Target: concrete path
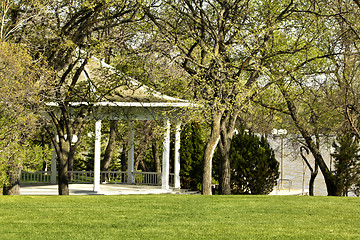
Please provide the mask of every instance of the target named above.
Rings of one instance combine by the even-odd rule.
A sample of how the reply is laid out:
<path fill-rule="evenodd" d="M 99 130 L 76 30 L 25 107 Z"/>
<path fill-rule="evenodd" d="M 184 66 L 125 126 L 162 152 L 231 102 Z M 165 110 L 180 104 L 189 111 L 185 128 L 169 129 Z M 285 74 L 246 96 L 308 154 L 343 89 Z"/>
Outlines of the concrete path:
<path fill-rule="evenodd" d="M 69 184 L 70 195 L 119 195 L 142 194 L 176 194 L 180 192 L 173 189 L 166 190 L 162 190 L 160 186 L 126 185 L 120 184 L 104 184 L 100 185 L 100 192 L 93 192 L 93 184 Z M 28 185 L 20 187 L 20 195 L 58 195 L 58 185 Z"/>
<path fill-rule="evenodd" d="M 181 191 L 171 188 L 169 190 L 165 190 L 161 189 L 161 186 L 131 185 L 117 184 L 100 184 L 100 192 L 93 192 L 93 184 L 69 184 L 70 195 L 120 195 L 143 194 L 200 194 L 199 192 L 182 190 Z M 20 195 L 58 195 L 58 185 L 25 185 L 20 187 Z M 290 192 L 287 188 L 282 190 L 275 190 L 268 195 L 302 195 L 302 190 L 298 189 L 291 189 Z M 304 195 L 308 195 L 308 191 L 309 190 L 305 189 Z"/>
<path fill-rule="evenodd" d="M 308 190 L 306 189 L 305 188 L 304 192 L 300 189 L 292 189 L 289 191 L 288 189 L 284 189 L 278 190 L 276 189 L 272 191 L 269 195 L 308 195 Z"/>

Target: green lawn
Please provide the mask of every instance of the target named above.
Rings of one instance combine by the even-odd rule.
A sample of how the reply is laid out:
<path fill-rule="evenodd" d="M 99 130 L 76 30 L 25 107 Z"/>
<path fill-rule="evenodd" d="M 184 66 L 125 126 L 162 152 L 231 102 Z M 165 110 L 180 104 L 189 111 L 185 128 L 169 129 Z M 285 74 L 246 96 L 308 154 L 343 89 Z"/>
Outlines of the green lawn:
<path fill-rule="evenodd" d="M 127 196 L 0 196 L 0 239 L 7 239 L 360 239 L 360 198 L 320 197 L 288 196 L 212 196 L 190 195 L 131 195 Z"/>

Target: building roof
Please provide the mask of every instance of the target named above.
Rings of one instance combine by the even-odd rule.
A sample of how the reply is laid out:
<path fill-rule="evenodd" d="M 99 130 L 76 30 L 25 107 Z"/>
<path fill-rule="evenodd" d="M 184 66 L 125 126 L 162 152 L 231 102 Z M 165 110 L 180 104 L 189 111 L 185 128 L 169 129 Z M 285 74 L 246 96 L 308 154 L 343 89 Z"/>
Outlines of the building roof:
<path fill-rule="evenodd" d="M 92 57 L 88 62 L 84 70 L 82 75 L 79 80 L 92 82 L 94 86 L 101 85 L 98 80 L 105 77 L 112 78 L 114 83 L 113 89 L 104 97 L 107 101 L 112 103 L 117 102 L 117 106 L 120 103 L 127 103 L 131 102 L 136 103 L 162 103 L 166 102 L 169 105 L 173 105 L 170 103 L 174 103 L 174 107 L 184 106 L 177 103 L 189 103 L 189 101 L 182 99 L 172 97 L 161 93 L 120 72 L 110 65 L 94 57 Z M 103 105 L 106 103 L 100 103 Z"/>
<path fill-rule="evenodd" d="M 68 104 L 72 106 L 91 105 L 95 108 L 93 114 L 95 118 L 107 118 L 115 120 L 132 118 L 133 119 L 150 119 L 163 118 L 171 110 L 197 106 L 193 102 L 165 95 L 155 90 L 124 74 L 108 64 L 94 57 L 92 57 L 88 62 L 81 75 L 78 82 L 81 83 L 90 84 L 94 93 L 100 90 L 104 90 L 99 88 L 106 88 L 107 94 L 100 98 L 100 101 L 92 102 L 73 101 Z M 59 103 L 53 102 L 45 104 L 50 107 L 57 107 Z M 110 81 L 100 81 L 105 78 L 110 79 Z M 174 116 L 174 110 L 170 115 Z"/>

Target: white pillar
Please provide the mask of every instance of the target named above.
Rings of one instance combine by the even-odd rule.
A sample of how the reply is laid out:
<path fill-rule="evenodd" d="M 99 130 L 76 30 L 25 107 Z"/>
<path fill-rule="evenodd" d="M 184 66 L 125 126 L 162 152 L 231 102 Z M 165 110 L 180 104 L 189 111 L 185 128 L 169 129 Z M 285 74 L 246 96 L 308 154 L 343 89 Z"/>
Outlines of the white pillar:
<path fill-rule="evenodd" d="M 134 124 L 132 121 L 129 126 L 130 127 L 129 136 L 129 142 L 128 147 L 129 145 L 128 156 L 128 169 L 127 167 L 128 175 L 128 184 L 134 184 Z"/>
<path fill-rule="evenodd" d="M 181 124 L 177 124 L 176 126 L 175 141 L 175 151 L 174 168 L 174 187 L 180 189 L 180 138 Z"/>
<path fill-rule="evenodd" d="M 93 188 L 94 192 L 99 192 L 100 190 L 100 168 L 101 148 L 101 120 L 97 120 L 95 124 L 95 140 L 94 167 L 94 183 Z"/>
<path fill-rule="evenodd" d="M 170 148 L 170 122 L 169 120 L 165 120 L 165 130 L 163 146 L 163 150 L 162 167 L 162 189 L 168 190 L 169 188 L 169 168 Z"/>
<path fill-rule="evenodd" d="M 57 165 L 56 158 L 56 152 L 52 143 L 51 158 L 51 176 L 50 183 L 52 184 L 56 184 L 56 178 L 57 174 L 56 163 Z"/>

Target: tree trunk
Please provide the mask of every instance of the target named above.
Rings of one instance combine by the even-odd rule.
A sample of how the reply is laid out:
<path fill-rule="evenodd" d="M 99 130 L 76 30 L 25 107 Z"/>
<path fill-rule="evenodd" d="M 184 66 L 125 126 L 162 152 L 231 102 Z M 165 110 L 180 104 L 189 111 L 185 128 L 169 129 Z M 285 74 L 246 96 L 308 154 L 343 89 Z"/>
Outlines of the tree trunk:
<path fill-rule="evenodd" d="M 221 150 L 219 150 L 223 153 L 221 153 L 220 172 L 221 174 L 219 180 L 219 194 L 224 195 L 231 195 L 231 187 L 230 180 L 231 182 L 230 162 L 230 153 L 229 148 L 225 147 Z"/>
<path fill-rule="evenodd" d="M 74 164 L 74 157 L 69 157 L 68 155 L 68 172 L 71 172 L 75 170 L 73 168 Z M 68 173 L 68 179 L 71 180 L 73 179 L 73 175 L 72 173 Z"/>
<path fill-rule="evenodd" d="M 3 195 L 20 195 L 20 186 L 19 186 L 21 174 L 21 167 L 17 166 L 18 167 L 13 167 L 7 174 L 9 181 L 9 183 L 3 187 Z"/>
<path fill-rule="evenodd" d="M 218 112 L 214 114 L 213 119 L 211 125 L 211 133 L 205 148 L 204 156 L 203 175 L 203 179 L 202 194 L 205 195 L 212 195 L 212 191 L 211 187 L 212 181 L 212 158 L 215 150 L 220 138 L 220 124 L 222 115 L 222 111 L 218 111 Z"/>
<path fill-rule="evenodd" d="M 92 113 L 92 108 L 83 108 L 77 113 L 77 117 L 70 118 L 69 108 L 66 104 L 62 104 L 59 109 L 61 113 L 59 118 L 56 113 L 51 111 L 48 112 L 53 122 L 56 129 L 55 134 L 52 129 L 47 127 L 46 130 L 51 135 L 52 142 L 57 154 L 59 163 L 58 166 L 58 189 L 59 195 L 69 195 L 69 174 L 68 176 L 69 168 L 69 162 L 73 163 L 76 150 L 80 142 L 81 134 L 85 127 L 88 122 L 84 118 Z M 77 141 L 73 143 L 72 142 L 73 135 L 77 135 Z M 74 119 L 73 121 L 70 119 Z"/>
<path fill-rule="evenodd" d="M 309 183 L 309 194 L 310 196 L 314 196 L 314 186 L 315 180 L 317 176 L 318 172 L 318 167 L 319 169 L 317 162 L 315 161 L 314 171 L 311 167 L 310 169 L 311 173 Z"/>
<path fill-rule="evenodd" d="M 121 171 L 126 171 L 127 169 L 127 165 L 126 150 L 126 144 L 124 143 L 123 145 L 122 152 L 120 156 L 121 164 Z"/>
<path fill-rule="evenodd" d="M 220 165 L 219 188 L 219 194 L 224 195 L 231 195 L 231 188 L 230 183 L 231 179 L 230 164 L 230 152 L 231 140 L 229 141 L 225 132 L 221 131 L 221 137 L 219 142 L 220 156 L 221 154 Z"/>
<path fill-rule="evenodd" d="M 309 182 L 309 194 L 310 196 L 314 196 L 314 184 L 316 177 L 318 173 L 318 165 L 316 161 L 315 162 L 314 170 L 311 166 L 309 162 L 306 158 L 303 153 L 303 150 L 305 150 L 307 154 L 309 154 L 309 150 L 305 146 L 301 146 L 300 149 L 300 153 L 304 161 L 308 167 L 311 173 L 310 179 Z M 317 147 L 319 147 L 319 144 L 317 144 Z"/>
<path fill-rule="evenodd" d="M 220 136 L 221 136 L 219 144 L 221 157 L 220 164 L 220 175 L 219 179 L 220 191 L 219 193 L 223 195 L 231 195 L 231 175 L 230 156 L 230 152 L 232 139 L 234 134 L 235 126 L 239 111 L 230 112 L 232 111 L 226 111 L 226 116 L 222 119 L 221 124 L 221 132 Z"/>
<path fill-rule="evenodd" d="M 291 99 L 286 90 L 282 90 L 282 93 L 284 97 L 287 104 L 288 109 L 293 120 L 296 126 L 302 135 L 302 136 L 305 140 L 307 146 L 312 153 L 320 169 L 323 174 L 327 189 L 328 195 L 331 196 L 340 196 L 336 185 L 334 176 L 333 175 L 329 170 L 319 150 L 319 149 L 314 142 L 310 134 L 306 129 L 304 125 L 301 121 L 298 115 L 296 107 L 294 103 Z"/>
<path fill-rule="evenodd" d="M 309 194 L 310 196 L 314 196 L 314 184 L 316 177 L 318 173 L 318 165 L 315 161 L 315 170 L 311 172 L 311 174 L 309 182 Z"/>
<path fill-rule="evenodd" d="M 116 146 L 116 137 L 117 121 L 115 120 L 111 120 L 110 123 L 110 134 L 108 143 L 106 148 L 104 157 L 102 162 L 101 163 L 101 171 L 107 171 L 109 170 L 109 166 L 111 162 L 114 150 Z M 109 178 L 107 174 L 101 174 L 101 182 L 108 182 L 109 180 Z"/>
<path fill-rule="evenodd" d="M 59 163 L 58 174 L 58 189 L 59 195 L 69 195 L 69 186 L 68 188 L 69 180 L 69 176 L 68 165 L 69 161 L 73 161 L 76 147 L 77 148 L 78 143 L 73 146 L 71 144 L 71 138 L 66 139 L 63 137 L 59 137 L 59 142 L 53 141 L 53 144 L 57 153 Z"/>
<path fill-rule="evenodd" d="M 142 131 L 143 135 L 141 140 L 141 144 L 140 144 L 138 149 L 137 150 L 137 154 L 134 165 L 134 170 L 137 171 L 140 163 L 141 167 L 142 165 L 142 170 L 146 171 L 146 167 L 142 159 L 143 159 L 144 155 L 145 152 L 148 147 L 150 138 L 151 138 L 151 122 L 149 121 L 144 121 L 144 123 Z"/>
<path fill-rule="evenodd" d="M 148 167 L 145 164 L 142 158 L 143 158 L 143 153 L 145 152 L 142 152 L 138 155 L 137 156 L 134 166 L 134 171 L 138 171 L 139 169 L 139 165 L 141 166 L 141 170 L 145 172 L 148 171 Z"/>
<path fill-rule="evenodd" d="M 57 153 L 59 163 L 58 174 L 58 189 L 59 195 L 69 195 L 69 186 L 68 188 L 69 180 L 69 172 L 68 167 L 69 161 L 74 161 L 75 151 L 79 143 L 79 141 L 73 145 L 71 145 L 71 138 L 65 140 L 62 136 L 59 140 L 60 142 L 53 141 L 53 144 Z M 80 140 L 80 134 L 79 132 L 78 137 Z"/>
<path fill-rule="evenodd" d="M 155 170 L 158 174 L 157 177 L 157 181 L 158 185 L 161 185 L 162 181 L 161 167 L 161 163 L 159 155 L 158 147 L 158 143 L 155 138 L 154 141 L 152 143 L 152 149 L 153 157 L 155 161 Z"/>
<path fill-rule="evenodd" d="M 65 141 L 63 140 L 59 140 L 62 141 L 62 151 L 58 153 L 59 164 L 58 175 L 58 191 L 59 195 L 69 195 L 69 191 L 68 182 L 69 182 L 68 177 L 68 159 L 70 152 L 70 148 L 69 144 Z"/>
<path fill-rule="evenodd" d="M 73 168 L 74 160 L 75 156 L 74 153 L 71 153 L 71 150 L 67 156 L 68 160 L 68 180 L 72 181 L 73 179 L 73 172 L 71 172 L 75 170 Z"/>
<path fill-rule="evenodd" d="M 59 163 L 58 178 L 58 191 L 59 195 L 69 195 L 68 178 L 68 172 L 66 160 L 60 159 Z"/>

